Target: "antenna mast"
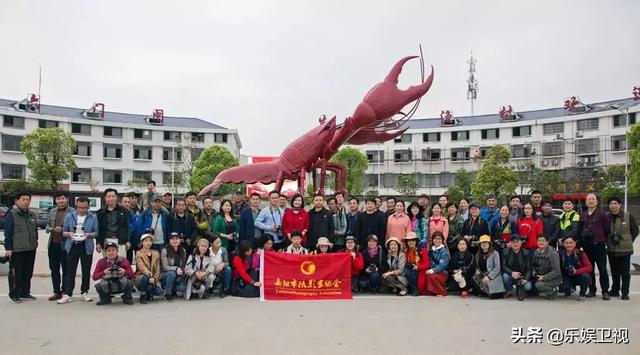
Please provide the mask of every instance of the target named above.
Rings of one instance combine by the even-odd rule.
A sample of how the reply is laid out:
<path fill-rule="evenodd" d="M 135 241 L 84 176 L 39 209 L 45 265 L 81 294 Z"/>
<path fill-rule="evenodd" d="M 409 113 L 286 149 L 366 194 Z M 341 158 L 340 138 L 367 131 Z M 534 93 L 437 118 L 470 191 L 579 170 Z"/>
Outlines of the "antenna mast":
<path fill-rule="evenodd" d="M 478 82 L 475 76 L 476 69 L 475 67 L 476 61 L 473 56 L 473 54 L 471 51 L 470 58 L 467 62 L 469 65 L 469 77 L 467 80 L 468 86 L 467 95 L 467 99 L 470 100 L 471 106 L 471 116 L 475 115 L 474 114 L 474 103 L 477 98 L 478 86 Z"/>

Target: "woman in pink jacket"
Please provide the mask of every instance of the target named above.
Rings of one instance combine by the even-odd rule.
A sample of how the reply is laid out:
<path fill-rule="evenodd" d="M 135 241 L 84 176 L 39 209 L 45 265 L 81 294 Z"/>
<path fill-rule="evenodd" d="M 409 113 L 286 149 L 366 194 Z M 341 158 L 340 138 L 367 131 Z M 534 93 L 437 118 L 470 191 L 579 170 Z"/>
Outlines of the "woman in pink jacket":
<path fill-rule="evenodd" d="M 405 212 L 405 206 L 404 201 L 398 200 L 395 205 L 395 209 L 394 213 L 389 216 L 387 222 L 386 236 L 386 240 L 393 237 L 398 239 L 401 245 L 405 245 L 403 242 L 406 236 L 411 230 L 411 221 L 409 217 Z"/>
<path fill-rule="evenodd" d="M 443 212 L 441 208 L 438 204 L 434 204 L 431 209 L 431 216 L 429 220 L 429 239 L 431 242 L 434 232 L 438 231 L 442 233 L 444 237 L 444 243 L 446 246 L 449 235 L 449 227 L 448 222 L 446 217 L 442 214 Z"/>

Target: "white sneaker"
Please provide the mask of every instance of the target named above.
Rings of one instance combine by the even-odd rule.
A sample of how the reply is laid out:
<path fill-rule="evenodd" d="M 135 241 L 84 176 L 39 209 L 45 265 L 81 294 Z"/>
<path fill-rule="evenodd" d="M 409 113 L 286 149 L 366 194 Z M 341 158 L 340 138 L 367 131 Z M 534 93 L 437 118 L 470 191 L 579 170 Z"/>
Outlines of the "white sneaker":
<path fill-rule="evenodd" d="M 57 304 L 64 304 L 69 303 L 73 301 L 73 298 L 65 294 L 64 294 L 61 299 L 60 298 L 57 302 Z"/>
<path fill-rule="evenodd" d="M 87 294 L 89 293 L 85 292 L 81 294 L 81 299 L 86 302 L 91 302 L 94 300 Z"/>

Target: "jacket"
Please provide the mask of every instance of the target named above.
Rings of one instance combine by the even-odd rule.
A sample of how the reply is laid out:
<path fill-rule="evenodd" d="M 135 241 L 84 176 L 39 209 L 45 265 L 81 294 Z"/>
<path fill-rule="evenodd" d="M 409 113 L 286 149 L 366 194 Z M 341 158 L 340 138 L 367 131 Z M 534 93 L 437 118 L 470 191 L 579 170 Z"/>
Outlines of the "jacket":
<path fill-rule="evenodd" d="M 599 242 L 604 243 L 610 231 L 610 224 L 608 216 L 599 208 L 596 208 L 592 214 L 589 214 L 587 210 L 581 214 L 581 231 L 580 239 L 583 246 L 587 244 L 594 244 Z"/>
<path fill-rule="evenodd" d="M 498 208 L 497 206 L 492 209 L 488 208 L 490 207 L 485 207 L 481 209 L 480 214 L 479 216 L 486 220 L 488 222 L 492 220 L 495 216 L 495 215 L 499 215 L 499 206 Z"/>
<path fill-rule="evenodd" d="M 520 272 L 523 276 L 524 280 L 530 280 L 532 272 L 531 268 L 530 255 L 529 250 L 521 248 L 518 253 L 515 253 L 512 248 L 507 248 L 503 251 L 502 262 L 502 272 L 510 275 L 511 273 L 516 272 Z"/>
<path fill-rule="evenodd" d="M 168 227 L 169 227 L 169 235 L 172 233 L 177 233 L 183 239 L 190 239 L 193 243 L 195 240 L 197 232 L 197 226 L 192 216 L 186 213 L 181 218 L 174 210 L 174 213 L 170 215 Z"/>
<path fill-rule="evenodd" d="M 561 281 L 561 273 L 559 257 L 558 253 L 552 248 L 549 246 L 542 250 L 536 249 L 531 257 L 532 273 L 534 280 L 536 280 L 538 276 L 543 276 L 543 281 L 548 283 L 556 287 L 560 285 Z"/>
<path fill-rule="evenodd" d="M 253 244 L 256 239 L 256 235 L 262 235 L 262 231 L 255 226 L 255 220 L 253 214 L 253 209 L 250 207 L 242 210 L 240 214 L 239 223 L 239 242 L 244 241 L 249 241 Z M 255 232 L 258 231 L 258 233 Z"/>
<path fill-rule="evenodd" d="M 96 263 L 94 271 L 91 278 L 95 281 L 101 280 L 104 275 L 105 270 L 109 269 L 115 264 L 125 270 L 125 276 L 130 279 L 134 278 L 135 274 L 130 264 L 127 259 L 118 256 L 115 263 L 110 262 L 107 257 L 102 258 Z"/>
<path fill-rule="evenodd" d="M 537 248 L 537 237 L 544 234 L 543 226 L 539 217 L 535 219 L 531 217 L 523 217 L 517 221 L 518 228 L 518 232 L 521 237 L 526 239 L 523 244 L 523 248 L 527 249 L 532 250 Z"/>
<path fill-rule="evenodd" d="M 363 258 L 364 263 L 363 268 L 361 273 L 364 274 L 366 269 L 372 266 L 370 265 L 375 265 L 375 266 L 380 274 L 386 272 L 390 268 L 388 268 L 386 252 L 384 250 L 381 246 L 377 246 L 378 251 L 376 255 L 373 257 L 370 256 L 366 247 L 362 252 Z"/>
<path fill-rule="evenodd" d="M 435 219 L 432 216 L 429 220 L 428 232 L 429 234 L 429 240 L 432 240 L 433 235 L 437 230 L 443 233 L 444 237 L 443 241 L 445 242 L 448 241 L 449 233 L 449 225 L 447 217 L 442 217 L 439 219 Z"/>
<path fill-rule="evenodd" d="M 575 264 L 572 264 L 570 256 L 567 253 L 565 249 L 561 249 L 559 255 L 561 271 L 562 276 L 576 276 L 582 274 L 589 274 L 593 271 L 593 267 L 586 254 L 586 253 L 579 249 L 575 249 L 573 255 L 575 255 Z M 572 266 L 575 271 L 573 275 L 569 275 L 568 271 Z"/>
<path fill-rule="evenodd" d="M 188 278 L 186 290 L 185 295 L 185 299 L 189 299 L 192 291 L 192 286 L 196 278 L 196 271 L 205 271 L 210 275 L 214 275 L 215 271 L 215 265 L 213 264 L 213 260 L 211 256 L 202 256 L 194 253 L 188 257 L 185 273 Z"/>
<path fill-rule="evenodd" d="M 370 214 L 365 211 L 358 216 L 357 225 L 357 230 L 358 234 L 356 237 L 358 243 L 362 249 L 367 249 L 367 237 L 371 234 L 377 235 L 379 242 L 384 242 L 386 234 L 386 223 L 384 214 L 376 212 Z"/>
<path fill-rule="evenodd" d="M 559 218 L 552 213 L 547 214 L 543 213 L 541 217 L 543 228 L 543 233 L 547 236 L 550 245 L 554 247 L 556 246 L 560 236 L 560 229 Z"/>
<path fill-rule="evenodd" d="M 212 231 L 212 235 L 220 236 L 220 234 L 229 234 L 227 231 L 227 227 L 225 219 L 223 214 L 218 214 L 215 218 L 213 222 Z M 238 220 L 234 218 L 231 222 L 233 225 L 234 229 L 233 233 L 239 234 L 239 224 Z M 222 247 L 227 248 L 229 244 L 229 240 L 225 238 L 220 237 L 222 243 Z"/>
<path fill-rule="evenodd" d="M 283 216 L 282 221 L 282 231 L 285 238 L 295 230 L 297 230 L 301 232 L 306 231 L 302 236 L 302 245 L 307 247 L 307 236 L 309 229 L 309 216 L 307 211 L 302 208 L 298 209 L 295 213 L 293 208 L 291 208 L 286 210 Z"/>
<path fill-rule="evenodd" d="M 237 255 L 233 259 L 232 263 L 233 269 L 233 279 L 237 281 L 237 280 L 241 279 L 248 284 L 252 284 L 256 281 L 249 275 L 248 271 L 256 269 L 256 265 L 253 264 L 253 257 L 248 257 L 244 260 Z"/>
<path fill-rule="evenodd" d="M 428 293 L 427 288 L 427 280 L 426 271 L 431 268 L 431 265 L 429 257 L 429 250 L 426 246 L 419 249 L 419 257 L 417 270 L 418 274 L 418 279 L 417 285 L 421 295 L 425 295 Z"/>
<path fill-rule="evenodd" d="M 134 281 L 136 288 L 139 288 L 143 276 L 147 276 L 155 278 L 156 282 L 160 281 L 161 266 L 160 265 L 160 255 L 157 250 L 151 249 L 151 257 L 150 259 L 142 249 L 136 253 L 136 270 L 135 277 Z"/>
<path fill-rule="evenodd" d="M 186 272 L 186 251 L 180 246 L 178 246 L 178 253 L 177 257 L 169 257 L 168 254 L 167 248 L 171 248 L 171 246 L 166 246 L 161 252 L 161 268 L 162 274 L 171 271 L 175 271 L 179 268 Z"/>
<path fill-rule="evenodd" d="M 580 222 L 580 212 L 572 211 L 568 213 L 563 211 L 559 218 L 560 235 L 560 239 L 563 239 L 569 235 L 573 236 L 577 238 L 579 236 Z"/>
<path fill-rule="evenodd" d="M 255 227 L 259 228 L 265 234 L 271 235 L 273 238 L 275 244 L 279 243 L 283 240 L 281 230 L 275 232 L 271 229 L 274 227 L 282 227 L 282 218 L 284 214 L 284 210 L 278 207 L 267 206 L 261 210 L 254 222 Z"/>
<path fill-rule="evenodd" d="M 386 230 L 386 239 L 393 237 L 397 238 L 401 241 L 403 241 L 407 234 L 407 233 L 411 231 L 411 221 L 409 217 L 404 213 L 398 216 L 394 213 L 387 217 Z"/>
<path fill-rule="evenodd" d="M 130 234 L 130 229 L 129 212 L 124 208 L 117 204 L 112 212 L 107 212 L 107 205 L 97 211 L 98 223 L 98 236 L 95 241 L 101 246 L 104 246 L 105 239 L 110 236 L 107 235 L 107 217 L 108 213 L 116 213 L 117 217 L 117 230 L 118 244 L 123 245 L 129 242 Z"/>
<path fill-rule="evenodd" d="M 489 293 L 492 294 L 498 293 L 505 292 L 505 289 L 501 273 L 500 257 L 497 251 L 493 250 L 490 255 L 488 255 L 486 263 L 487 267 L 487 271 L 481 275 L 486 276 L 490 278 L 489 286 Z M 475 264 L 476 270 L 480 270 L 479 263 L 479 259 L 482 252 L 479 252 L 475 258 Z"/>
<path fill-rule="evenodd" d="M 351 276 L 353 277 L 359 275 L 362 270 L 363 270 L 364 264 L 364 259 L 362 253 L 356 251 L 356 256 L 355 258 L 351 257 Z M 341 251 L 342 252 L 349 253 L 346 249 Z"/>
<path fill-rule="evenodd" d="M 463 224 L 460 234 L 462 237 L 467 236 L 473 237 L 472 240 L 478 240 L 480 236 L 485 235 L 489 235 L 489 230 L 487 221 L 481 217 L 474 219 L 470 216 Z"/>
<path fill-rule="evenodd" d="M 610 232 L 606 239 L 607 251 L 610 255 L 615 257 L 622 256 L 632 255 L 634 251 L 633 244 L 638 235 L 638 226 L 633 216 L 628 213 L 621 212 L 617 215 L 609 214 L 609 219 L 611 224 L 610 228 Z M 614 244 L 614 235 L 618 240 L 617 244 Z"/>
<path fill-rule="evenodd" d="M 397 256 L 393 257 L 389 252 L 387 255 L 387 263 L 389 266 L 389 271 L 399 271 L 399 275 L 397 275 L 398 280 L 404 285 L 407 286 L 408 284 L 408 280 L 405 275 L 406 256 L 403 252 L 399 251 Z"/>
<path fill-rule="evenodd" d="M 449 228 L 449 236 L 447 240 L 447 244 L 450 251 L 454 251 L 457 250 L 457 244 L 459 241 L 461 236 L 460 235 L 464 222 L 461 216 L 457 213 L 455 216 L 446 218 L 448 222 Z"/>
<path fill-rule="evenodd" d="M 187 206 L 186 214 L 192 215 L 197 228 L 196 231 L 196 235 L 201 237 L 204 236 L 207 231 L 211 229 L 207 218 L 201 210 L 196 206 L 192 212 Z"/>
<path fill-rule="evenodd" d="M 6 212 L 4 221 L 5 249 L 10 251 L 17 252 L 29 251 L 36 250 L 38 246 L 37 225 L 37 215 L 31 210 L 25 211 L 15 207 Z"/>
<path fill-rule="evenodd" d="M 502 219 L 499 215 L 498 218 L 492 221 L 493 227 L 491 228 L 492 232 L 491 236 L 493 240 L 501 240 L 505 243 L 510 243 L 512 235 L 518 235 L 519 233 L 517 223 L 512 221 L 508 218 L 504 221 Z"/>
<path fill-rule="evenodd" d="M 327 237 L 331 243 L 335 244 L 333 217 L 329 210 L 323 207 L 319 212 L 312 208 L 309 212 L 309 230 L 307 238 L 307 245 L 311 247 L 315 247 L 319 238 L 322 237 Z"/>
<path fill-rule="evenodd" d="M 49 233 L 49 239 L 48 244 L 49 246 L 52 242 L 54 235 L 53 227 L 55 227 L 55 218 L 59 208 L 57 206 L 55 207 L 54 207 L 49 211 L 47 227 L 47 233 Z M 75 211 L 75 208 L 71 207 L 72 206 L 67 206 L 65 214 L 62 219 L 63 224 L 67 213 Z M 62 235 L 62 242 L 64 243 L 65 238 Z"/>
<path fill-rule="evenodd" d="M 358 234 L 358 220 L 361 213 L 362 212 L 357 212 L 353 215 L 350 211 L 346 213 L 347 223 L 346 235 L 349 235 L 353 236 L 357 238 Z"/>
<path fill-rule="evenodd" d="M 161 227 L 163 233 L 165 246 L 168 243 L 170 235 L 169 220 L 169 214 L 165 210 L 161 210 L 159 213 L 161 220 L 161 224 L 158 226 L 153 226 L 153 213 L 152 208 L 146 208 L 140 216 L 138 226 L 138 234 L 141 235 L 147 231 L 155 227 L 156 228 Z M 138 245 L 139 239 L 134 246 Z"/>
<path fill-rule="evenodd" d="M 431 265 L 431 269 L 435 272 L 448 272 L 448 266 L 450 257 L 447 249 L 443 244 L 440 248 L 434 249 L 434 247 L 429 248 L 429 258 Z"/>
<path fill-rule="evenodd" d="M 429 240 L 428 225 L 425 218 L 421 215 L 413 217 L 415 218 L 411 220 L 411 231 L 415 232 L 419 239 L 419 243 L 424 244 L 422 245 L 427 245 Z"/>
<path fill-rule="evenodd" d="M 463 276 L 467 278 L 473 277 L 475 270 L 475 266 L 474 257 L 472 253 L 468 250 L 463 253 L 459 251 L 455 251 L 450 259 L 448 267 L 449 271 L 451 275 L 457 270 L 461 270 Z"/>
<path fill-rule="evenodd" d="M 134 249 L 138 249 L 139 243 L 139 239 L 141 234 L 139 233 L 140 225 L 139 226 L 141 213 L 133 211 L 134 210 L 129 210 L 130 231 L 129 240 L 131 245 Z"/>
<path fill-rule="evenodd" d="M 97 237 L 98 229 L 98 221 L 96 215 L 91 212 L 87 212 L 83 226 L 84 233 L 94 233 Z M 63 232 L 75 232 L 77 223 L 77 210 L 72 212 L 70 212 L 65 215 L 63 226 Z M 84 243 L 85 249 L 87 255 L 93 255 L 95 246 L 94 240 L 95 236 L 92 238 L 87 238 Z M 69 253 L 74 243 L 73 238 L 63 238 L 65 251 Z"/>

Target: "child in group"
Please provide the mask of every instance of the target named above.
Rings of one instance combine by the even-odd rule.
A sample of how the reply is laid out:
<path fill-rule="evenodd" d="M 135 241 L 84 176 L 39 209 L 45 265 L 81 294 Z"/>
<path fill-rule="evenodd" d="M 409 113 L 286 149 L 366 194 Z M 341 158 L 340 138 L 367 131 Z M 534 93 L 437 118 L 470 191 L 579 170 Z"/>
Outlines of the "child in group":
<path fill-rule="evenodd" d="M 295 254 L 308 254 L 308 250 L 304 247 L 302 245 L 302 234 L 299 230 L 294 230 L 291 234 L 291 244 L 287 247 L 285 251 L 286 253 Z"/>

